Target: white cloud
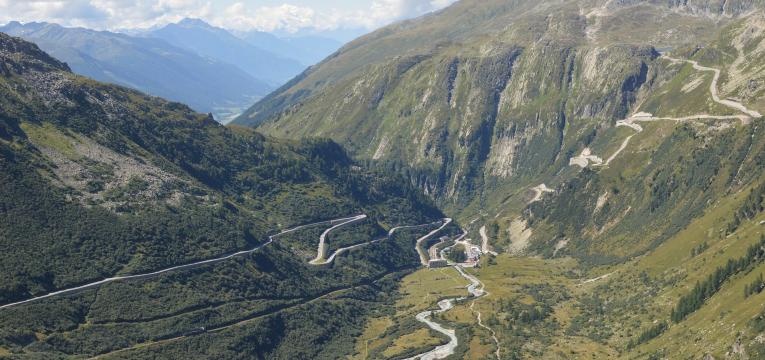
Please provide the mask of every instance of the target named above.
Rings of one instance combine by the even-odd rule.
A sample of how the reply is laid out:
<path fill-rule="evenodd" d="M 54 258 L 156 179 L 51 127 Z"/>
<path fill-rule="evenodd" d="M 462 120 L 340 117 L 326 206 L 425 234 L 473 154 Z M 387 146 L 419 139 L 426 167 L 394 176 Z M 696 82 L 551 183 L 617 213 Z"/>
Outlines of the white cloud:
<path fill-rule="evenodd" d="M 363 27 L 369 29 L 377 28 L 392 22 L 421 15 L 448 6 L 457 0 L 372 0 L 368 10 L 360 11 L 345 11 L 336 9 L 328 12 L 319 12 L 311 8 L 285 4 L 273 7 L 248 7 L 242 2 L 238 2 L 230 6 L 221 14 L 211 21 L 217 25 L 238 30 L 257 29 L 267 31 L 281 30 L 288 31 L 296 31 L 303 28 L 314 28 L 324 30 L 329 30 L 341 28 L 354 28 Z"/>
<path fill-rule="evenodd" d="M 276 6 L 254 6 L 246 0 L 231 3 L 227 6 L 221 6 L 221 0 L 30 0 L 26 1 L 8 0 L 0 0 L 0 23 L 15 20 L 26 22 L 33 21 L 43 21 L 54 22 L 67 26 L 81 26 L 100 29 L 142 28 L 174 22 L 186 17 L 202 18 L 216 25 L 235 30 L 294 31 L 305 28 L 330 29 L 363 27 L 371 29 L 399 20 L 416 16 L 445 7 L 457 0 L 372 0 L 367 11 L 353 11 L 340 9 L 319 11 L 312 7 L 293 5 L 287 2 Z"/>
<path fill-rule="evenodd" d="M 317 24 L 317 13 L 311 8 L 285 4 L 274 7 L 270 7 L 248 8 L 244 3 L 239 2 L 233 4 L 225 9 L 222 14 L 216 15 L 212 22 L 217 25 L 238 30 L 245 30 L 254 29 L 271 31 L 276 30 L 296 31 L 302 28 L 313 27 Z"/>
<path fill-rule="evenodd" d="M 370 22 L 368 27 L 375 27 L 385 23 L 417 16 L 442 8 L 449 5 L 456 0 L 374 0 L 371 6 L 371 15 L 369 18 Z"/>

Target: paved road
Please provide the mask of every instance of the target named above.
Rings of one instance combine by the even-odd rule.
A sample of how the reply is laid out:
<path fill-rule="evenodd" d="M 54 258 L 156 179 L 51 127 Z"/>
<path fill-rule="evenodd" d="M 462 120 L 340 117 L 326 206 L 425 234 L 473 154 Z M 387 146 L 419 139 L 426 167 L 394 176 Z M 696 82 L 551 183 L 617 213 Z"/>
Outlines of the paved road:
<path fill-rule="evenodd" d="M 268 241 L 251 249 L 237 252 L 216 258 L 199 261 L 183 265 L 175 266 L 152 272 L 140 274 L 110 277 L 105 279 L 83 285 L 60 290 L 43 295 L 12 303 L 1 305 L 0 309 L 8 308 L 30 303 L 57 296 L 71 294 L 98 287 L 112 282 L 145 279 L 155 277 L 167 273 L 195 268 L 200 266 L 213 264 L 253 253 L 273 243 L 277 237 L 307 228 L 324 224 L 333 225 L 323 232 L 320 237 L 319 254 L 324 253 L 326 248 L 326 236 L 332 231 L 344 226 L 352 224 L 366 219 L 367 215 L 361 214 L 355 216 L 336 219 L 312 223 L 298 226 L 270 236 Z M 345 252 L 356 248 L 382 241 L 393 235 L 396 231 L 409 228 L 417 228 L 432 225 L 438 222 L 428 224 L 401 226 L 390 229 L 387 237 L 339 249 L 326 260 L 312 260 L 310 264 L 317 265 L 332 263 L 336 257 Z M 449 219 L 442 219 L 443 225 L 422 238 L 418 239 L 418 244 L 441 230 L 453 220 Z"/>
<path fill-rule="evenodd" d="M 317 253 L 317 257 L 309 262 L 312 264 L 317 265 L 329 262 L 325 260 L 326 254 L 326 238 L 330 232 L 339 228 L 343 226 L 352 224 L 364 220 L 368 217 L 364 214 L 345 219 L 343 221 L 339 222 L 327 229 L 320 235 L 318 248 Z"/>
<path fill-rule="evenodd" d="M 405 229 L 411 229 L 434 225 L 439 222 L 432 223 L 416 225 L 400 226 L 389 229 L 387 236 L 382 238 L 366 242 L 361 243 L 346 247 L 341 248 L 337 250 L 329 257 L 327 259 L 320 262 L 313 262 L 310 264 L 316 265 L 320 265 L 329 264 L 333 262 L 336 257 L 348 251 L 365 246 L 383 241 L 389 239 L 393 236 L 395 232 Z"/>
<path fill-rule="evenodd" d="M 423 238 L 431 236 L 439 231 L 452 220 L 450 219 L 443 219 L 438 221 L 426 224 L 399 226 L 391 228 L 388 232 L 386 237 L 355 245 L 339 249 L 328 258 L 325 262 L 312 264 L 317 265 L 332 263 L 336 257 L 345 252 L 350 250 L 389 239 L 398 231 L 405 229 L 414 229 L 428 226 L 432 226 L 439 223 L 445 223 L 438 229 L 430 233 Z M 365 219 L 366 215 L 361 214 L 356 216 L 315 223 L 300 226 L 271 236 L 268 243 L 262 245 L 255 249 L 248 251 L 250 252 L 255 251 L 273 242 L 275 237 L 306 228 L 312 226 L 323 224 L 328 224 L 333 226 L 323 232 L 321 236 L 325 238 L 331 231 L 343 226 L 349 225 Z M 358 286 L 354 285 L 345 288 L 341 288 L 321 295 L 306 302 L 295 304 L 286 305 L 275 310 L 253 316 L 246 319 L 229 324 L 207 329 L 203 333 L 210 333 L 219 332 L 232 327 L 239 326 L 252 321 L 274 313 L 280 311 L 302 305 Z M 153 346 L 182 340 L 195 335 L 183 335 L 170 338 L 137 344 L 127 348 L 116 350 L 106 354 L 102 354 L 92 358 L 93 359 L 101 358 L 105 356 L 149 346 Z M 383 274 L 384 277 L 389 274 Z"/>
<path fill-rule="evenodd" d="M 674 63 L 681 62 L 686 62 L 692 64 L 693 68 L 700 71 L 710 71 L 714 73 L 713 79 L 710 85 L 710 92 L 714 101 L 725 106 L 744 113 L 751 117 L 756 118 L 763 117 L 759 112 L 747 108 L 739 102 L 727 99 L 720 99 L 717 86 L 720 76 L 720 70 L 715 68 L 707 67 L 701 65 L 697 62 L 693 60 L 679 59 L 664 55 L 662 56 Z"/>
<path fill-rule="evenodd" d="M 535 195 L 529 203 L 530 204 L 535 202 L 540 201 L 544 193 L 553 193 L 556 191 L 554 190 L 549 188 L 543 183 L 531 189 L 535 192 Z M 482 236 L 483 238 L 485 234 L 485 227 L 482 229 L 484 233 L 480 235 Z"/>
<path fill-rule="evenodd" d="M 733 120 L 737 119 L 746 124 L 753 118 L 759 118 L 763 116 L 760 113 L 747 107 L 741 103 L 730 99 L 720 99 L 717 87 L 720 75 L 720 69 L 702 66 L 693 60 L 689 60 L 674 58 L 666 55 L 661 56 L 673 63 L 690 63 L 694 69 L 701 71 L 712 71 L 714 74 L 709 90 L 713 100 L 722 105 L 742 113 L 737 115 L 712 115 L 703 113 L 682 117 L 655 117 L 651 114 L 642 112 L 637 113 L 626 119 L 617 121 L 616 127 L 629 127 L 636 131 L 636 133 L 627 137 L 622 143 L 615 153 L 610 156 L 606 161 L 597 161 L 599 158 L 586 151 L 581 155 L 570 160 L 570 165 L 578 165 L 583 168 L 588 166 L 589 162 L 593 162 L 592 166 L 608 166 L 619 154 L 625 150 L 633 137 L 643 131 L 643 127 L 637 122 L 665 121 L 672 121 L 681 122 L 698 120 L 702 119 L 719 120 Z"/>
<path fill-rule="evenodd" d="M 307 224 L 295 227 L 270 236 L 267 242 L 248 250 L 232 253 L 227 255 L 212 259 L 195 262 L 188 264 L 176 266 L 148 273 L 132 275 L 118 276 L 112 277 L 80 286 L 60 290 L 25 300 L 7 304 L 0 306 L 0 310 L 45 299 L 61 295 L 70 294 L 97 287 L 112 282 L 133 280 L 150 278 L 166 273 L 194 268 L 205 265 L 214 264 L 234 258 L 253 253 L 274 242 L 275 238 L 290 233 L 310 227 L 325 224 L 335 225 L 332 228 L 342 225 L 347 224 L 351 221 L 357 221 L 366 217 L 366 215 L 359 215 L 355 216 Z"/>
<path fill-rule="evenodd" d="M 417 239 L 415 248 L 418 253 L 420 257 L 421 264 L 424 266 L 428 266 L 428 259 L 429 261 L 427 250 L 426 252 L 422 246 L 422 243 L 430 238 L 442 230 L 451 223 L 454 219 L 448 218 L 442 219 L 443 223 L 440 227 L 432 231 L 421 238 Z"/>
<path fill-rule="evenodd" d="M 442 248 L 439 253 L 439 259 L 445 259 L 447 260 L 447 264 L 450 266 L 456 265 L 456 264 L 447 259 L 446 252 L 448 251 L 459 243 L 461 243 L 466 236 L 467 236 L 467 231 L 466 233 L 463 229 L 463 233 L 453 240 L 453 241 L 452 245 L 445 247 Z"/>

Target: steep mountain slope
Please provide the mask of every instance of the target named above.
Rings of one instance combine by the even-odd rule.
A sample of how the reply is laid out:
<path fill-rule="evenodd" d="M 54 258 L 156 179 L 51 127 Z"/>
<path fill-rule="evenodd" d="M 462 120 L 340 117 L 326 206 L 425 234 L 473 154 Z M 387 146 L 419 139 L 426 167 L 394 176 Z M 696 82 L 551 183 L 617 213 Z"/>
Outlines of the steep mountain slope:
<path fill-rule="evenodd" d="M 244 71 L 228 63 L 202 57 L 192 52 L 157 39 L 148 39 L 107 32 L 76 28 L 65 28 L 54 24 L 40 23 L 22 24 L 13 22 L 0 28 L 0 32 L 22 37 L 37 44 L 58 59 L 67 63 L 77 73 L 102 81 L 131 87 L 148 93 L 188 104 L 198 111 L 214 113 L 219 120 L 226 120 L 240 112 L 239 108 L 250 106 L 253 101 L 266 94 L 271 88 L 266 82 L 253 77 Z"/>
<path fill-rule="evenodd" d="M 742 359 L 763 357 L 763 295 L 765 200 L 764 65 L 765 14 L 762 2 L 734 1 L 557 1 L 545 2 L 464 0 L 436 14 L 380 30 L 354 42 L 254 106 L 239 122 L 280 137 L 329 136 L 348 146 L 356 157 L 400 172 L 463 222 L 473 240 L 482 238 L 499 253 L 472 271 L 485 285 L 488 297 L 464 301 L 438 318 L 460 338 L 457 358 L 509 358 Z M 397 302 L 397 312 L 372 318 L 356 347 L 358 358 L 415 355 L 424 347 L 447 343 L 429 334 L 405 311 L 423 298 L 454 297 L 452 279 L 419 272 L 404 280 L 406 296 Z M 417 292 L 424 278 L 431 292 Z"/>
<path fill-rule="evenodd" d="M 740 112 L 710 100 L 708 75 L 663 58 L 659 52 L 668 49 L 687 57 L 697 43 L 715 41 L 737 18 L 752 24 L 762 18 L 760 13 L 749 14 L 758 5 L 734 1 L 717 8 L 708 3 L 666 4 L 658 2 L 598 2 L 564 1 L 550 2 L 462 1 L 434 15 L 388 27 L 348 44 L 340 52 L 264 99 L 237 120 L 239 124 L 255 125 L 263 131 L 280 137 L 329 136 L 347 146 L 357 157 L 385 163 L 393 169 L 404 169 L 410 180 L 448 209 L 461 213 L 464 220 L 472 220 L 475 215 L 522 212 L 530 189 L 540 184 L 556 185 L 578 174 L 569 161 L 594 146 L 615 152 L 630 130 L 614 125 L 639 109 L 663 116 L 695 115 L 703 112 L 715 115 L 734 115 Z M 749 89 L 725 90 L 720 96 L 741 98 L 744 104 L 758 109 L 761 87 L 750 75 L 737 77 L 736 84 L 748 83 Z M 694 88 L 672 88 L 689 77 L 698 82 Z M 643 245 L 622 250 L 624 254 L 645 250 Z M 641 222 L 662 221 L 666 218 L 656 215 Z M 649 244 L 662 236 L 644 238 Z M 680 95 L 661 96 L 673 90 Z M 638 188 L 636 197 L 647 196 Z M 644 21 L 632 20 L 637 13 Z M 684 101 L 685 93 L 695 101 Z"/>
<path fill-rule="evenodd" d="M 261 48 L 254 46 L 223 29 L 214 27 L 201 20 L 193 19 L 186 19 L 178 23 L 172 24 L 150 32 L 148 36 L 162 39 L 174 45 L 191 50 L 203 56 L 232 64 L 244 70 L 253 77 L 277 86 L 282 84 L 301 72 L 307 66 L 291 57 L 280 56 L 265 48 Z"/>
<path fill-rule="evenodd" d="M 394 299 L 396 279 L 418 264 L 413 240 L 434 226 L 443 215 L 401 179 L 356 166 L 338 145 L 325 139 L 302 142 L 276 141 L 245 129 L 228 129 L 184 106 L 113 85 L 102 84 L 72 74 L 66 65 L 45 54 L 33 44 L 0 33 L 0 223 L 0 355 L 23 358 L 63 358 L 102 355 L 117 358 L 160 358 L 198 356 L 213 358 L 325 358 L 348 352 L 366 317 Z M 299 249 L 318 245 L 316 232 L 330 222 L 296 229 L 276 239 L 268 237 L 297 225 L 361 214 L 369 216 L 328 239 L 331 251 L 348 243 L 365 245 L 342 253 L 326 265 L 310 265 Z M 10 307 L 6 304 L 98 281 L 103 284 Z M 226 260 L 172 270 L 174 266 L 199 262 L 250 249 Z M 370 243 L 395 225 L 426 225 L 393 233 L 383 241 Z M 136 279 L 119 281 L 114 278 L 136 274 Z"/>

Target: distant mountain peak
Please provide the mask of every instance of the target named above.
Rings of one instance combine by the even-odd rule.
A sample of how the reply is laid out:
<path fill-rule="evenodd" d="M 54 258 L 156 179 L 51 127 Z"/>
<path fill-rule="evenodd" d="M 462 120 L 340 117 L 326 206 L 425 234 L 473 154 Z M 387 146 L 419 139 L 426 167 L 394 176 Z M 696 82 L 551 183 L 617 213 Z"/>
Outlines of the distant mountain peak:
<path fill-rule="evenodd" d="M 195 18 L 184 18 L 184 19 L 180 21 L 175 24 L 176 25 L 184 27 L 195 27 L 211 29 L 217 29 L 217 28 L 208 23 L 201 19 Z"/>

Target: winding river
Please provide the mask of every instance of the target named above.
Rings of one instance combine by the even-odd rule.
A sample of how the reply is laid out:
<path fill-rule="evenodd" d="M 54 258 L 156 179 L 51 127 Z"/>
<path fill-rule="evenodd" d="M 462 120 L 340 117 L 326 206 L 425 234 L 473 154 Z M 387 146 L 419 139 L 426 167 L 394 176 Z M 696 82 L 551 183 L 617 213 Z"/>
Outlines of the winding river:
<path fill-rule="evenodd" d="M 470 296 L 466 296 L 444 299 L 438 302 L 439 310 L 429 310 L 421 312 L 416 315 L 416 319 L 423 323 L 431 329 L 444 335 L 449 338 L 449 342 L 439 346 L 427 352 L 411 357 L 405 360 L 428 360 L 443 359 L 454 354 L 459 344 L 459 340 L 454 329 L 447 328 L 431 319 L 433 315 L 440 314 L 445 312 L 451 310 L 456 302 L 460 302 L 471 298 L 476 299 L 486 295 L 483 284 L 476 277 L 465 272 L 461 265 L 457 264 L 452 266 L 458 271 L 461 276 L 471 282 L 466 288 Z M 499 360 L 500 354 L 499 343 L 493 330 L 482 324 L 480 317 L 481 313 L 476 311 L 478 318 L 479 325 L 484 328 L 490 331 L 497 346 L 496 356 Z M 471 310 L 475 303 L 471 304 Z"/>

